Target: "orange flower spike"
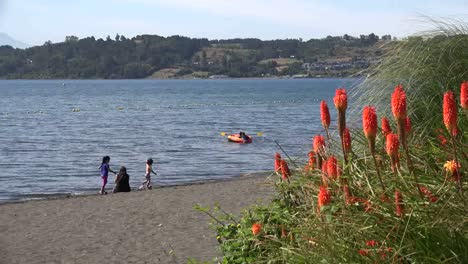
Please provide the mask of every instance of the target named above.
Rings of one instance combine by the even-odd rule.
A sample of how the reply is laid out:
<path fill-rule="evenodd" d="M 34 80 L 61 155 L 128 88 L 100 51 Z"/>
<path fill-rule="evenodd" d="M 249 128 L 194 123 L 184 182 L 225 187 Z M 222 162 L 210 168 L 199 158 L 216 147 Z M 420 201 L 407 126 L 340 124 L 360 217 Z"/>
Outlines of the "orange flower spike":
<path fill-rule="evenodd" d="M 369 254 L 369 250 L 367 249 L 360 249 L 358 250 L 358 254 L 359 254 L 363 256 L 368 256 Z"/>
<path fill-rule="evenodd" d="M 407 114 L 406 111 L 407 106 L 406 105 L 406 95 L 401 84 L 396 86 L 392 95 L 391 100 L 391 105 L 393 114 L 395 119 L 399 120 L 403 120 L 405 119 Z"/>
<path fill-rule="evenodd" d="M 351 139 L 350 132 L 348 128 L 345 128 L 344 133 L 344 144 L 345 152 L 347 153 L 351 152 Z"/>
<path fill-rule="evenodd" d="M 288 180 L 291 175 L 289 168 L 286 161 L 285 160 L 281 160 L 281 166 L 282 178 L 284 181 Z"/>
<path fill-rule="evenodd" d="M 310 151 L 309 154 L 309 158 L 308 162 L 309 170 L 313 170 L 316 162 L 315 155 L 316 154 L 312 151 Z"/>
<path fill-rule="evenodd" d="M 451 161 L 447 161 L 444 165 L 444 167 L 447 172 L 452 175 L 452 176 L 451 180 L 458 181 L 461 179 L 460 170 L 461 165 L 454 160 L 449 160 Z"/>
<path fill-rule="evenodd" d="M 337 179 L 338 175 L 337 162 L 337 160 L 335 156 L 330 156 L 328 160 L 327 161 L 327 169 L 328 177 L 330 177 L 332 179 Z"/>
<path fill-rule="evenodd" d="M 328 129 L 330 125 L 330 114 L 328 106 L 325 100 L 322 100 L 320 106 L 320 111 L 322 124 L 325 129 Z"/>
<path fill-rule="evenodd" d="M 440 142 L 442 146 L 445 146 L 447 144 L 447 140 L 443 135 L 439 134 L 438 137 Z"/>
<path fill-rule="evenodd" d="M 281 169 L 281 156 L 277 151 L 275 154 L 275 159 L 274 168 L 275 172 L 279 172 Z"/>
<path fill-rule="evenodd" d="M 452 174 L 456 172 L 457 172 L 457 171 L 460 167 L 460 165 L 454 160 L 449 160 L 451 161 L 447 161 L 444 165 L 445 170 L 448 172 L 452 173 Z"/>
<path fill-rule="evenodd" d="M 386 140 L 386 150 L 387 154 L 391 157 L 398 157 L 399 141 L 398 136 L 395 134 L 391 133 L 387 135 Z"/>
<path fill-rule="evenodd" d="M 325 141 L 324 137 L 320 135 L 316 135 L 313 140 L 313 150 L 318 153 L 323 152 L 325 145 Z"/>
<path fill-rule="evenodd" d="M 336 90 L 335 96 L 333 100 L 334 100 L 334 104 L 337 110 L 340 111 L 345 111 L 347 108 L 347 97 L 346 90 L 343 88 Z"/>
<path fill-rule="evenodd" d="M 404 198 L 399 190 L 396 190 L 395 193 L 395 212 L 398 217 L 402 217 L 404 213 L 404 208 L 402 199 Z"/>
<path fill-rule="evenodd" d="M 350 190 L 348 185 L 344 185 L 343 188 L 343 190 L 345 197 L 346 204 L 348 205 L 353 203 L 354 197 L 352 197 Z"/>
<path fill-rule="evenodd" d="M 364 133 L 366 137 L 369 140 L 373 140 L 374 142 L 377 132 L 377 117 L 376 112 L 374 107 L 370 106 L 366 106 L 363 110 L 363 127 Z"/>
<path fill-rule="evenodd" d="M 383 117 L 381 120 L 382 133 L 384 136 L 385 138 L 388 134 L 392 133 L 392 130 L 390 126 L 389 121 L 386 117 Z"/>
<path fill-rule="evenodd" d="M 387 135 L 386 142 L 386 151 L 387 153 L 390 157 L 392 161 L 392 171 L 396 172 L 395 171 L 396 167 L 399 166 L 399 155 L 398 151 L 399 147 L 399 140 L 397 135 L 392 133 L 391 133 Z"/>
<path fill-rule="evenodd" d="M 368 240 L 370 241 L 366 241 L 366 245 L 370 247 L 376 247 L 380 244 L 376 241 L 374 240 Z"/>
<path fill-rule="evenodd" d="M 411 132 L 412 124 L 411 126 L 411 121 L 409 117 L 406 117 L 405 122 L 405 133 L 408 134 Z"/>
<path fill-rule="evenodd" d="M 338 130 L 342 145 L 343 145 L 343 136 L 344 130 L 346 126 L 346 117 L 347 101 L 347 97 L 346 90 L 344 89 L 337 89 L 335 94 L 334 101 L 335 106 L 338 112 Z M 345 161 L 346 159 L 346 155 L 344 155 L 345 157 Z"/>
<path fill-rule="evenodd" d="M 322 184 L 326 187 L 328 187 L 328 179 L 329 181 L 328 175 L 328 171 L 327 173 L 328 168 L 328 164 L 327 160 L 323 160 L 322 164 L 321 165 L 321 169 L 320 167 L 322 174 L 321 173 L 322 180 Z"/>
<path fill-rule="evenodd" d="M 324 186 L 320 186 L 320 188 L 318 196 L 318 205 L 319 211 L 323 205 L 324 206 L 325 206 L 329 204 L 331 200 L 331 196 L 329 190 Z"/>
<path fill-rule="evenodd" d="M 262 230 L 262 225 L 258 223 L 254 223 L 252 226 L 251 230 L 252 230 L 253 235 L 255 235 L 255 236 L 259 234 Z"/>
<path fill-rule="evenodd" d="M 453 92 L 449 91 L 444 94 L 443 105 L 443 120 L 445 125 L 447 129 L 451 135 L 455 135 L 456 134 L 457 124 L 457 107 L 455 101 Z"/>
<path fill-rule="evenodd" d="M 437 196 L 433 195 L 433 193 L 427 188 L 423 186 L 420 186 L 419 188 L 422 193 L 429 199 L 431 203 L 433 203 L 437 202 L 439 198 Z"/>
<path fill-rule="evenodd" d="M 460 103 L 462 108 L 465 112 L 468 111 L 468 81 L 463 81 L 461 85 L 460 96 Z"/>

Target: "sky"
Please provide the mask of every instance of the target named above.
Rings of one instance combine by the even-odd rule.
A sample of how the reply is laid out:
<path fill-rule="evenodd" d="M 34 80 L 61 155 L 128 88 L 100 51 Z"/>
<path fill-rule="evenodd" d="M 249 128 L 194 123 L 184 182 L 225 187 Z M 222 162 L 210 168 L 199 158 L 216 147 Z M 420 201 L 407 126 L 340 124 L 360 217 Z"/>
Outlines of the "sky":
<path fill-rule="evenodd" d="M 456 19 L 468 22 L 468 0 L 400 0 L 327 0 L 162 0 L 0 0 L 0 32 L 6 33 L 15 39 L 33 45 L 42 45 L 45 41 L 61 42 L 70 34 L 81 38 L 91 36 L 98 38 L 113 37 L 117 34 L 132 37 L 141 34 L 154 34 L 163 36 L 180 35 L 191 37 L 205 37 L 211 39 L 242 38 L 251 37 L 265 39 L 301 38 L 305 40 L 313 38 L 323 38 L 329 35 L 336 36 L 347 34 L 355 36 L 372 33 L 379 35 L 390 34 L 399 38 L 407 36 L 430 27 L 426 16 L 438 19 Z"/>

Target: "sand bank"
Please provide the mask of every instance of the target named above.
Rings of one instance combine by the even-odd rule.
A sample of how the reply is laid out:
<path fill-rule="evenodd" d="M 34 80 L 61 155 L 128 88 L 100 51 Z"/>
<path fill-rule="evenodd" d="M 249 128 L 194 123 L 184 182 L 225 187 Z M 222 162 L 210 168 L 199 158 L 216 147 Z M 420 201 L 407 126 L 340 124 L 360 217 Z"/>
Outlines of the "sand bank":
<path fill-rule="evenodd" d="M 198 203 L 204 206 L 211 206 L 217 202 L 228 212 L 237 213 L 258 201 L 268 201 L 273 195 L 272 183 L 265 174 L 256 174 L 225 181 L 172 187 L 158 188 L 148 191 L 138 191 L 101 196 L 95 195 L 58 199 L 52 199 L 0 205 L 0 263 L 176 263 L 186 263 L 187 257 L 203 261 L 212 261 L 219 253 L 216 248 L 215 232 L 209 228 L 209 217 L 193 209 L 193 205 Z"/>

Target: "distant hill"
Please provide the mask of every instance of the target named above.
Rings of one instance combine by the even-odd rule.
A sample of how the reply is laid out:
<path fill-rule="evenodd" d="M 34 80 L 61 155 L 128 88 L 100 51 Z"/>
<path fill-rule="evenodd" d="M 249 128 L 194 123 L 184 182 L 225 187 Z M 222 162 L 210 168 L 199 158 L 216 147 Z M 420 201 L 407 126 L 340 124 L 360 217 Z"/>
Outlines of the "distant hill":
<path fill-rule="evenodd" d="M 118 35 L 114 38 L 98 39 L 91 37 L 80 39 L 74 36 L 67 36 L 64 42 L 57 43 L 47 42 L 43 45 L 20 50 L 6 46 L 0 47 L 0 78 L 9 79 L 99 79 L 174 78 L 208 78 L 212 76 L 249 77 L 340 77 L 362 74 L 371 65 L 379 62 L 383 44 L 392 42 L 390 35 L 380 37 L 374 34 L 356 36 L 331 36 L 321 39 L 311 39 L 305 42 L 301 39 L 263 40 L 253 38 L 241 39 L 209 40 L 205 38 L 191 38 L 180 36 L 165 37 L 154 35 L 141 35 L 131 38 Z"/>
<path fill-rule="evenodd" d="M 23 43 L 14 39 L 5 33 L 0 32 L 0 46 L 8 45 L 13 47 L 16 48 L 24 49 L 29 47 L 30 45 Z"/>

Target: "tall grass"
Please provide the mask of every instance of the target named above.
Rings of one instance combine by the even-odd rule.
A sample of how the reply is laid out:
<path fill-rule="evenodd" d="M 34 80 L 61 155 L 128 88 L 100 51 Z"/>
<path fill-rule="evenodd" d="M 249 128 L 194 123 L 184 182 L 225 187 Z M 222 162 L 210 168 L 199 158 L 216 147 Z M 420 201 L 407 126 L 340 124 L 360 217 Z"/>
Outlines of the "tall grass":
<path fill-rule="evenodd" d="M 464 80 L 468 80 L 468 25 L 457 21 L 446 21 L 427 18 L 428 23 L 433 24 L 433 30 L 425 31 L 401 41 L 386 43 L 382 47 L 385 51 L 379 64 L 369 72 L 369 77 L 365 79 L 363 83 L 359 85 L 354 95 L 357 105 L 371 104 L 379 107 L 381 113 L 389 113 L 389 97 L 396 84 L 401 83 L 409 95 L 408 101 L 411 106 L 409 117 L 417 124 L 418 134 L 423 135 L 434 134 L 433 127 L 439 127 L 442 123 L 438 115 L 441 111 L 441 102 L 444 91 L 451 90 L 458 95 L 460 83 Z"/>
<path fill-rule="evenodd" d="M 391 161 L 385 152 L 385 138 L 379 132 L 375 141 L 375 153 L 370 153 L 367 139 L 361 130 L 352 130 L 352 150 L 345 161 L 340 149 L 343 144 L 334 138 L 327 140 L 327 148 L 320 153 L 326 159 L 332 156 L 338 157 L 341 174 L 338 179 L 331 179 L 319 168 L 297 171 L 286 181 L 277 180 L 275 184 L 277 192 L 276 198 L 268 205 L 249 208 L 240 219 L 220 211 L 199 208 L 214 219 L 224 263 L 468 263 L 468 215 L 467 198 L 461 191 L 451 172 L 447 172 L 444 168 L 446 161 L 455 159 L 454 150 L 459 153 L 460 173 L 466 178 L 467 159 L 468 119 L 460 110 L 458 121 L 459 132 L 452 145 L 440 141 L 440 136 L 450 138 L 442 123 L 442 100 L 444 92 L 451 90 L 458 96 L 460 83 L 468 78 L 468 37 L 464 26 L 457 27 L 438 24 L 442 26 L 429 34 L 409 38 L 400 42 L 387 44 L 388 51 L 371 75 L 358 87 L 358 91 L 350 101 L 356 113 L 362 111 L 362 106 L 369 104 L 376 106 L 379 118 L 385 115 L 391 119 L 390 98 L 394 87 L 402 83 L 408 97 L 408 113 L 413 122 L 413 129 L 407 136 L 407 149 L 399 148 L 400 167 L 392 168 Z M 330 191 L 330 197 L 318 194 L 324 189 Z M 397 127 L 393 120 L 393 131 Z M 382 179 L 380 183 L 378 171 Z"/>

